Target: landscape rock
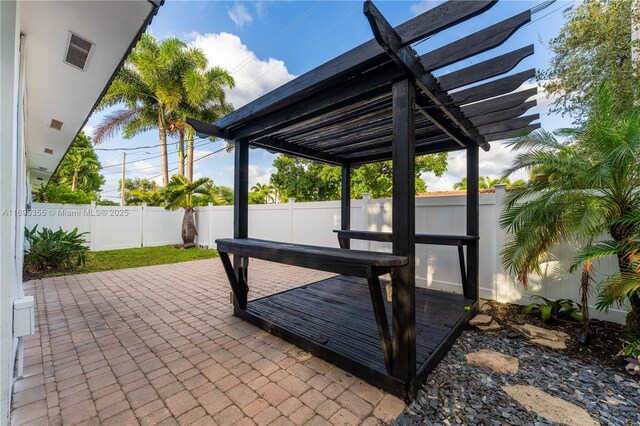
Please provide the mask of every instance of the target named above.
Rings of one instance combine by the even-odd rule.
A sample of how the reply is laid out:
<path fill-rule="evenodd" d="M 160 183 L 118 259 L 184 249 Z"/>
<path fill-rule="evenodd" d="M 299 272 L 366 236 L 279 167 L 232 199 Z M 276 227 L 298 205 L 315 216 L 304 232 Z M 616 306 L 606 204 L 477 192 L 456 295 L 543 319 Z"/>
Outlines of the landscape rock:
<path fill-rule="evenodd" d="M 490 324 L 486 325 L 478 325 L 477 328 L 482 331 L 487 332 L 492 332 L 502 330 L 502 326 L 495 321 L 492 320 Z"/>
<path fill-rule="evenodd" d="M 493 320 L 491 316 L 486 315 L 482 314 L 478 314 L 468 322 L 471 326 L 486 325 L 490 324 Z"/>
<path fill-rule="evenodd" d="M 588 363 L 570 356 L 564 351 L 553 351 L 531 344 L 526 339 L 512 339 L 507 336 L 512 330 L 506 330 L 495 333 L 484 333 L 475 328 L 464 331 L 444 358 L 428 376 L 425 385 L 419 390 L 413 403 L 391 424 L 404 426 L 467 425 L 500 426 L 504 425 L 549 426 L 555 423 L 526 408 L 502 390 L 502 386 L 519 385 L 530 385 L 550 395 L 572 403 L 586 412 L 594 419 L 607 426 L 619 426 L 640 425 L 640 383 L 635 376 L 631 376 L 614 367 Z M 517 373 L 498 374 L 490 370 L 471 367 L 465 356 L 483 349 L 492 350 L 518 359 L 519 368 Z"/>
<path fill-rule="evenodd" d="M 476 366 L 488 368 L 495 372 L 500 374 L 509 373 L 513 374 L 518 373 L 519 363 L 517 358 L 492 350 L 483 349 L 479 351 L 471 353 L 465 355 L 466 360 L 471 364 Z"/>
<path fill-rule="evenodd" d="M 557 341 L 541 338 L 534 338 L 529 340 L 529 342 L 533 344 L 555 350 L 565 350 L 566 348 L 566 344 L 562 341 Z"/>
<path fill-rule="evenodd" d="M 539 327 L 529 324 L 525 324 L 523 325 L 512 325 L 512 329 L 513 328 L 529 338 L 540 338 L 549 340 L 554 341 L 564 341 L 569 339 L 569 335 L 561 331 L 552 330 Z"/>
<path fill-rule="evenodd" d="M 491 307 L 487 300 L 481 299 L 479 302 L 479 312 L 485 314 L 489 312 Z"/>
<path fill-rule="evenodd" d="M 532 410 L 542 417 L 550 421 L 569 426 L 597 426 L 601 424 L 595 420 L 583 409 L 560 398 L 551 395 L 533 386 L 523 385 L 513 385 L 511 386 L 503 386 L 502 390 L 525 407 L 528 410 Z"/>

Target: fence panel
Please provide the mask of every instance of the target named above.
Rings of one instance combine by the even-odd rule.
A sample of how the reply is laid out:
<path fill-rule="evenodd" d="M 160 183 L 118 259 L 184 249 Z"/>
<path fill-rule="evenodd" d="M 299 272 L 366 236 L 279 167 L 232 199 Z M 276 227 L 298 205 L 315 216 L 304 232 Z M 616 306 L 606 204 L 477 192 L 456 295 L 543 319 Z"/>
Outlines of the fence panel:
<path fill-rule="evenodd" d="M 182 210 L 171 212 L 159 207 L 116 207 L 55 205 L 34 203 L 33 209 L 44 209 L 48 214 L 27 217 L 26 225 L 32 228 L 35 224 L 53 229 L 62 228 L 68 230 L 78 227 L 81 232 L 88 232 L 92 250 L 100 250 L 181 243 Z M 572 274 L 566 273 L 577 249 L 570 245 L 559 246 L 553 253 L 554 260 L 546 263 L 541 276 L 531 275 L 528 289 L 524 290 L 501 266 L 500 252 L 508 236 L 499 228 L 499 216 L 506 189 L 498 187 L 495 193 L 480 194 L 480 297 L 501 301 L 528 304 L 531 295 L 538 294 L 546 297 L 580 299 L 580 272 Z M 249 205 L 249 237 L 316 245 L 338 247 L 338 242 L 334 230 L 340 228 L 340 201 L 301 203 L 290 202 L 283 205 Z M 418 286 L 452 292 L 461 293 L 461 281 L 457 250 L 453 247 L 444 246 L 418 245 L 416 249 L 416 282 Z M 466 196 L 441 196 L 437 197 L 421 197 L 416 199 L 416 232 L 421 233 L 448 234 L 466 234 Z M 233 237 L 233 206 L 210 206 L 196 208 L 195 218 L 198 229 L 197 243 L 215 249 L 215 239 Z M 367 194 L 360 200 L 353 200 L 351 210 L 351 229 L 390 232 L 392 222 L 391 199 L 370 200 Z M 351 248 L 391 252 L 391 244 L 353 240 Z M 598 270 L 595 281 L 599 282 L 607 275 L 617 271 L 615 260 L 604 260 L 595 264 Z M 623 322 L 627 308 L 615 308 L 606 314 L 591 310 L 592 317 Z M 596 304 L 592 293 L 589 306 Z"/>

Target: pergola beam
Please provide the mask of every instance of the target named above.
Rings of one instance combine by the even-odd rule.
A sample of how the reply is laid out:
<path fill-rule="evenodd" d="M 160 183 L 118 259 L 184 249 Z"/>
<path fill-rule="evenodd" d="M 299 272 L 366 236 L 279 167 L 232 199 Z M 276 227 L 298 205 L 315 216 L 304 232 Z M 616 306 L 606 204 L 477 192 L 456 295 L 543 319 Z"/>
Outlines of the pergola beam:
<path fill-rule="evenodd" d="M 220 119 L 215 124 L 223 129 L 232 126 L 237 126 L 257 117 L 298 101 L 312 93 L 320 92 L 323 87 L 334 84 L 355 73 L 359 70 L 383 60 L 386 55 L 375 40 L 371 40 L 306 73 Z M 444 30 L 473 17 L 494 6 L 497 0 L 481 0 L 469 1 L 461 0 L 447 2 L 421 14 L 397 27 L 396 31 L 400 35 L 402 46 L 408 45 Z"/>
<path fill-rule="evenodd" d="M 428 111 L 422 109 L 422 113 L 445 133 L 462 145 L 467 145 L 474 143 L 488 151 L 489 146 L 462 113 L 458 107 L 451 104 L 451 100 L 441 88 L 433 76 L 426 71 L 411 47 L 402 45 L 402 39 L 370 0 L 365 0 L 364 5 L 364 14 L 368 19 L 376 40 L 389 55 L 395 63 L 416 80 L 416 84 L 436 108 Z M 451 121 L 455 126 L 449 125 Z"/>

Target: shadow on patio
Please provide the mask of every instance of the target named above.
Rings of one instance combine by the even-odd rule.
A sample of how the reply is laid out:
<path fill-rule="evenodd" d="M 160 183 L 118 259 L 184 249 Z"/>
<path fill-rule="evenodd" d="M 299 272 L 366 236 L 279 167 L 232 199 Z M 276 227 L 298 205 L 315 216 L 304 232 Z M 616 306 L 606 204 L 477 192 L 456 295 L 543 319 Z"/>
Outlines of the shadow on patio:
<path fill-rule="evenodd" d="M 36 296 L 38 333 L 25 339 L 25 377 L 15 384 L 13 404 L 13 420 L 15 424 L 152 424 L 376 424 L 391 422 L 403 410 L 404 404 L 399 400 L 298 349 L 292 345 L 232 316 L 227 279 L 218 260 L 203 260 L 184 263 L 52 278 L 25 283 L 25 291 Z M 286 289 L 281 283 L 290 281 L 292 275 L 300 286 L 330 276 L 321 272 L 252 260 L 251 295 L 255 298 Z"/>

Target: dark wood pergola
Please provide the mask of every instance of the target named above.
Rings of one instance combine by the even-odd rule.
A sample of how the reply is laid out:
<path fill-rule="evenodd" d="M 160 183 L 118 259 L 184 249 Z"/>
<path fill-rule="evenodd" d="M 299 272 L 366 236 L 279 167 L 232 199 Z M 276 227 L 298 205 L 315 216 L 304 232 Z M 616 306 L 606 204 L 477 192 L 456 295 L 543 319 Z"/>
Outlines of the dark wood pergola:
<path fill-rule="evenodd" d="M 537 114 L 522 116 L 537 103 L 529 99 L 537 89 L 515 90 L 535 74 L 533 69 L 502 77 L 534 52 L 531 45 L 434 78 L 433 72 L 499 46 L 532 17 L 529 10 L 420 56 L 411 45 L 482 13 L 495 5 L 495 0 L 448 1 L 393 29 L 371 1 L 364 1 L 364 12 L 375 38 L 314 69 L 211 124 L 188 119 L 197 132 L 235 142 L 234 238 L 215 241 L 234 295 L 234 314 L 311 352 L 396 395 L 411 400 L 428 373 L 445 354 L 478 308 L 479 230 L 478 149 L 489 150 L 489 142 L 525 134 L 539 127 Z M 248 235 L 248 149 L 254 147 L 342 166 L 341 229 L 336 231 L 341 249 L 252 239 Z M 457 150 L 467 151 L 467 235 L 432 235 L 415 233 L 415 193 L 414 168 L 415 156 Z M 391 159 L 393 163 L 392 233 L 350 230 L 350 174 L 354 166 Z M 249 257 L 337 273 L 336 277 L 248 302 L 248 262 Z M 456 295 L 415 287 L 415 244 L 448 245 L 458 249 L 464 295 Z M 351 239 L 391 242 L 392 254 L 349 249 Z M 391 274 L 391 301 L 384 293 L 380 275 Z"/>

